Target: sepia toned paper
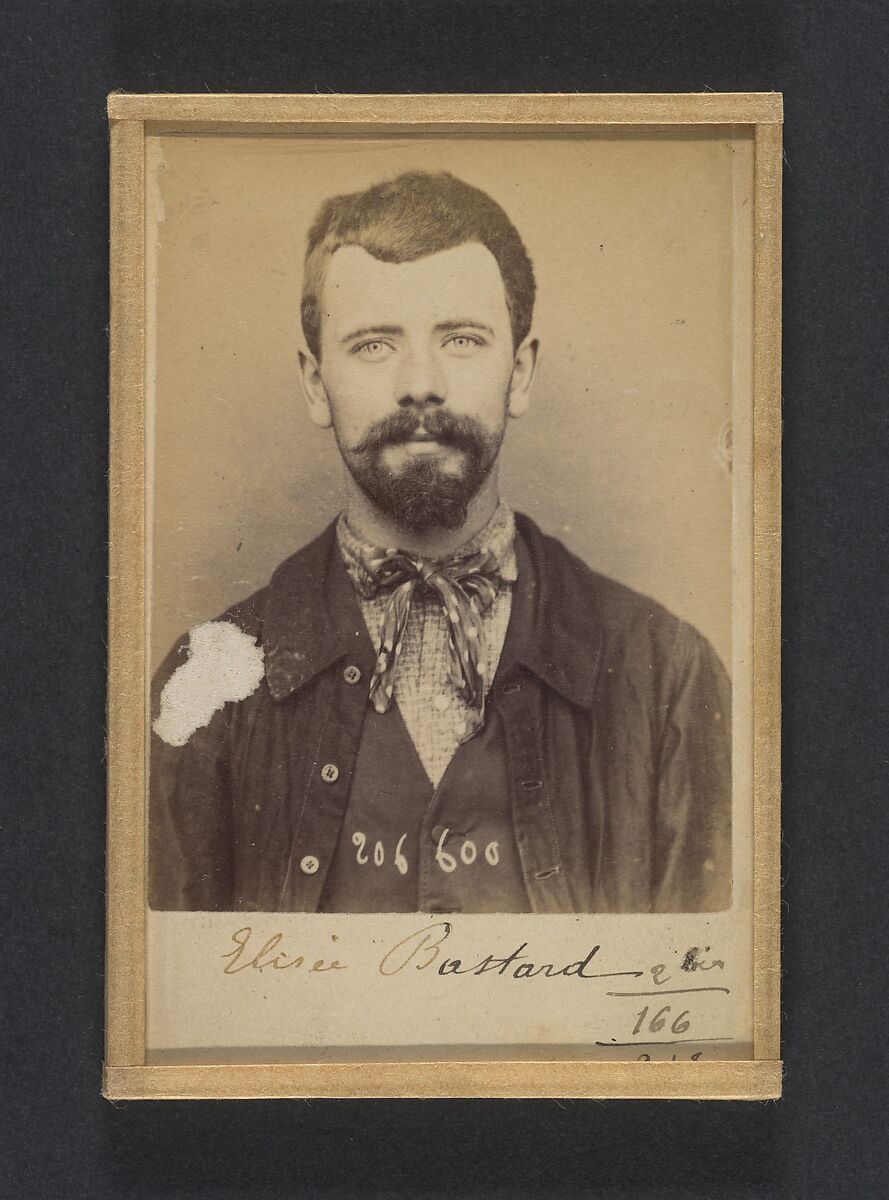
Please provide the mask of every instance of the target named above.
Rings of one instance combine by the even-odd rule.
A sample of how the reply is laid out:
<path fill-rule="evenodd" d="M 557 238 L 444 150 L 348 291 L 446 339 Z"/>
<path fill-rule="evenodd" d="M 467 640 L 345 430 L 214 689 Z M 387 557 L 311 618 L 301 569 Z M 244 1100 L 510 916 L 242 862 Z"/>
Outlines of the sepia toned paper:
<path fill-rule="evenodd" d="M 776 1062 L 776 644 L 777 416 L 775 407 L 777 198 L 771 126 L 734 122 L 653 125 L 587 123 L 563 130 L 458 127 L 459 98 L 452 98 L 455 127 L 444 131 L 349 127 L 310 129 L 282 100 L 280 129 L 268 124 L 192 124 L 187 105 L 177 127 L 119 118 L 112 126 L 118 149 L 116 318 L 117 462 L 144 461 L 144 489 L 112 471 L 117 561 L 135 574 L 112 590 L 110 929 L 108 1094 L 276 1094 L 272 1070 L 297 1094 L 399 1094 L 398 1070 L 432 1063 L 426 1094 L 548 1094 L 546 1080 L 586 1062 L 592 1072 L 563 1094 L 739 1094 L 732 1064 Z M 698 912 L 464 912 L 166 911 L 145 908 L 147 743 L 152 715 L 148 684 L 173 644 L 265 584 L 278 564 L 318 533 L 342 507 L 342 469 L 334 439 L 307 422 L 299 379 L 299 302 L 305 233 L 323 200 L 413 170 L 448 171 L 494 197 L 522 234 L 538 279 L 534 326 L 541 352 L 530 410 L 506 432 L 499 493 L 595 570 L 661 605 L 704 637 L 732 679 L 730 907 Z M 668 1076 L 637 1074 L 659 1061 L 699 1073 Z M 774 1094 L 775 1071 L 748 1086 L 749 1095 Z M 391 871 L 394 847 L 378 841 L 380 860 L 367 868 Z M 470 1065 L 471 1084 L 452 1083 L 457 1063 Z M 349 1084 L 334 1084 L 341 1063 L 355 1065 Z M 530 1085 L 527 1064 L 551 1064 Z"/>

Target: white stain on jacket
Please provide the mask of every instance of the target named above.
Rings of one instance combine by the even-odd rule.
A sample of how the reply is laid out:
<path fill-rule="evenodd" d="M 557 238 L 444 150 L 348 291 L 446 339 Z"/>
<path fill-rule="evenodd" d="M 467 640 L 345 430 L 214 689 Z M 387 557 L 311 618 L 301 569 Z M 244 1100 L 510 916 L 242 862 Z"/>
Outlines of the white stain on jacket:
<path fill-rule="evenodd" d="M 162 740 L 173 746 L 184 746 L 196 730 L 208 725 L 214 714 L 227 703 L 244 700 L 256 690 L 264 676 L 263 651 L 249 635 L 229 622 L 215 621 L 199 625 L 190 630 L 187 661 L 176 669 L 163 688 L 160 700 L 160 712 L 153 724 L 154 731 Z"/>

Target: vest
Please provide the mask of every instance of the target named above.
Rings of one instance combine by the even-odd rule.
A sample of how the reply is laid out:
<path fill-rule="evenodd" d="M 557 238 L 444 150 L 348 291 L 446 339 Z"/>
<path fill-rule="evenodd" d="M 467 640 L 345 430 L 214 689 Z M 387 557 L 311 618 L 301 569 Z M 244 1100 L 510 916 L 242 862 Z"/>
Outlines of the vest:
<path fill-rule="evenodd" d="M 513 832 L 503 730 L 491 696 L 484 726 L 457 750 L 436 789 L 425 772 L 396 704 L 386 714 L 366 711 L 347 807 L 320 901 L 320 911 L 358 913 L 363 912 L 486 913 L 531 911 Z"/>

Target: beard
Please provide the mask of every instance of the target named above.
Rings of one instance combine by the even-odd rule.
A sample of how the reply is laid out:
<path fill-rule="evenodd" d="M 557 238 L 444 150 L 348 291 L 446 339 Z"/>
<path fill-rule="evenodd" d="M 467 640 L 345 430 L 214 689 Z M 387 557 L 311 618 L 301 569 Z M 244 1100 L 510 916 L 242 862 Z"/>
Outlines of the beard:
<path fill-rule="evenodd" d="M 454 415 L 446 410 L 437 409 L 420 416 L 411 411 L 398 412 L 373 425 L 355 448 L 348 451 L 340 444 L 341 452 L 352 477 L 371 502 L 399 528 L 417 536 L 434 529 L 457 530 L 466 522 L 469 504 L 494 466 L 503 437 L 506 419 L 493 434 L 473 418 Z M 463 467 L 457 473 L 443 470 L 436 455 L 420 455 L 395 472 L 385 465 L 382 455 L 387 447 L 411 441 L 421 430 L 445 447 L 462 451 Z"/>

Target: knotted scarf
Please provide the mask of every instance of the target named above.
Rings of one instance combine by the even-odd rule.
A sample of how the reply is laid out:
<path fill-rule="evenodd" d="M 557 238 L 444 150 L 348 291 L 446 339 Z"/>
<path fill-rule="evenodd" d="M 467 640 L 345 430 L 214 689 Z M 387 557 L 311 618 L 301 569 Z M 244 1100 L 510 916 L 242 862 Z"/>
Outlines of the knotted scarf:
<path fill-rule="evenodd" d="M 417 589 L 425 589 L 441 602 L 448 622 L 451 682 L 470 710 L 472 730 L 483 722 L 485 696 L 483 615 L 494 601 L 501 576 L 497 557 L 489 550 L 443 560 L 418 557 L 403 551 L 375 550 L 364 557 L 363 564 L 367 572 L 363 593 L 370 596 L 385 592 L 390 593 L 380 631 L 380 646 L 370 685 L 369 697 L 376 711 L 383 714 L 391 706 L 394 687 L 394 676 L 411 607 Z"/>

